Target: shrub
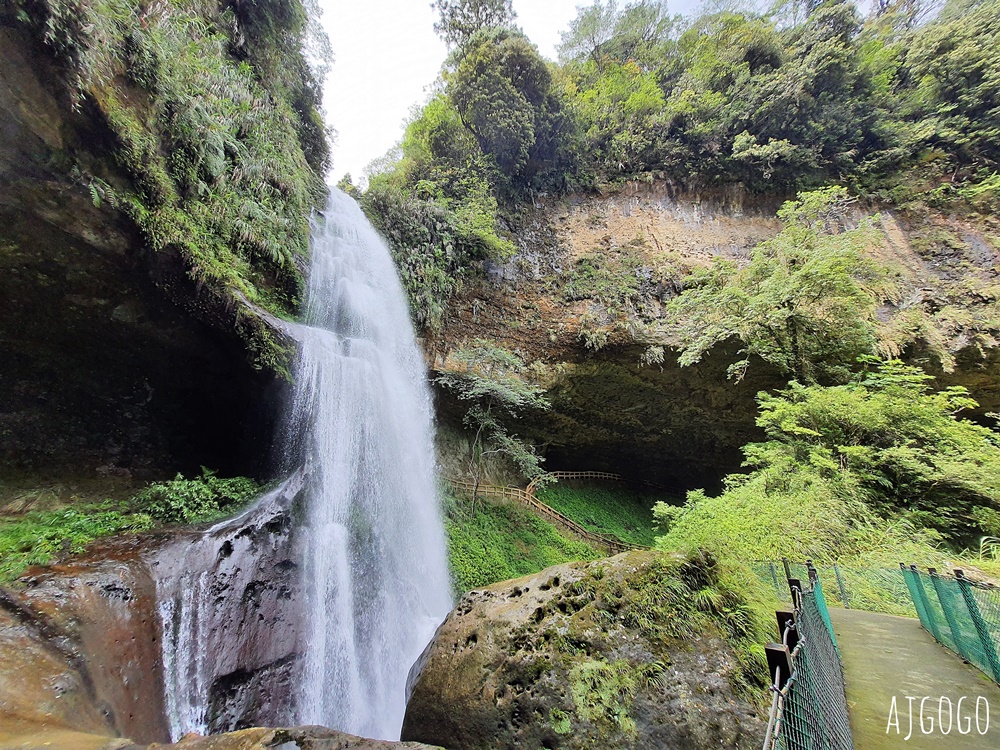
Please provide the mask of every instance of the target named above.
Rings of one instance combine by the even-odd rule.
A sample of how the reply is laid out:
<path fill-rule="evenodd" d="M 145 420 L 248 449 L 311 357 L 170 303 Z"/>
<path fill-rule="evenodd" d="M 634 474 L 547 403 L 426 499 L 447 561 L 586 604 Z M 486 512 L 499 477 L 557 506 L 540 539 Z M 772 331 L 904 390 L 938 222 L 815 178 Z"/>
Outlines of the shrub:
<path fill-rule="evenodd" d="M 214 520 L 233 512 L 251 501 L 260 491 L 260 485 L 247 477 L 221 478 L 203 467 L 201 477 L 186 479 L 179 473 L 174 480 L 152 484 L 138 494 L 134 500 L 156 520 L 167 523 L 193 523 Z"/>
<path fill-rule="evenodd" d="M 149 515 L 140 513 L 125 513 L 112 509 L 109 503 L 104 503 L 47 511 L 32 512 L 18 518 L 0 519 L 0 582 L 11 582 L 28 566 L 48 564 L 61 555 L 82 553 L 89 543 L 98 538 L 130 531 L 141 531 L 149 529 L 153 522 Z"/>

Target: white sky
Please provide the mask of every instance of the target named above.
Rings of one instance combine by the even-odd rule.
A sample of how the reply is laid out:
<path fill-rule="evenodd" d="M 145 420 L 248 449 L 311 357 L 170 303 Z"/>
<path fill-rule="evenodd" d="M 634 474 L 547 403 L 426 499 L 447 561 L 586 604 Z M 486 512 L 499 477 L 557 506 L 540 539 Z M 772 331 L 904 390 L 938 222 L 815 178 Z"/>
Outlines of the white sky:
<path fill-rule="evenodd" d="M 335 57 L 325 86 L 324 101 L 328 122 L 338 132 L 333 152 L 335 180 L 350 171 L 356 184 L 368 162 L 382 155 L 401 138 L 404 124 L 412 107 L 425 101 L 428 88 L 435 80 L 446 55 L 446 48 L 433 31 L 436 15 L 427 0 L 319 0 L 323 13 L 323 23 L 330 37 Z M 589 0 L 513 0 L 518 23 L 544 56 L 554 59 L 560 33 L 575 16 L 577 5 L 590 5 Z M 676 0 L 671 6 L 672 12 L 689 13 L 698 0 Z"/>

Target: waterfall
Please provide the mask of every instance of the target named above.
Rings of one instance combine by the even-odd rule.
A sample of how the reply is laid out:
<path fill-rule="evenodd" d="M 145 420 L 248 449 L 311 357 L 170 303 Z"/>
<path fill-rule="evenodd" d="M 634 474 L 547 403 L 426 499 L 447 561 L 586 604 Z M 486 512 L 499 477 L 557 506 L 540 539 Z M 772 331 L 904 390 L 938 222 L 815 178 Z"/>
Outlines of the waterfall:
<path fill-rule="evenodd" d="M 161 552 L 154 566 L 163 628 L 164 676 L 171 735 L 222 730 L 252 722 L 317 724 L 376 739 L 398 740 L 405 710 L 407 674 L 451 606 L 444 537 L 435 488 L 431 397 L 402 289 L 387 249 L 354 200 L 334 189 L 324 216 L 314 221 L 306 323 L 290 327 L 300 346 L 292 404 L 287 418 L 290 478 L 240 516 Z"/>
<path fill-rule="evenodd" d="M 436 500 L 431 403 L 424 361 L 416 344 L 405 298 L 387 248 L 352 198 L 334 190 L 323 222 L 314 229 L 306 327 L 303 336 L 291 422 L 305 429 L 304 462 L 308 499 L 304 532 L 304 582 L 307 605 L 307 646 L 297 714 L 301 723 L 315 723 L 373 738 L 398 739 L 404 714 L 406 674 L 451 607 L 443 529 Z"/>

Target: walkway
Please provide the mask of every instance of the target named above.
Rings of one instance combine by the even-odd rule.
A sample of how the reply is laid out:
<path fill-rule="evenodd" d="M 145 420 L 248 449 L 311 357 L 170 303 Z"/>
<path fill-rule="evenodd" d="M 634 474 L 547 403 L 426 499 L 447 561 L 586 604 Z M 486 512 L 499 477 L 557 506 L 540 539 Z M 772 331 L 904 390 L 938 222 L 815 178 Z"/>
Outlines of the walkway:
<path fill-rule="evenodd" d="M 844 665 L 847 699 L 856 750 L 995 750 L 1000 746 L 1000 688 L 979 671 L 939 644 L 921 627 L 918 619 L 831 608 L 830 613 Z M 939 727 L 938 710 L 940 697 L 948 697 L 955 708 L 962 695 L 967 697 L 962 706 L 961 724 L 956 710 L 950 733 L 942 733 Z M 976 700 L 979 696 L 989 701 L 990 715 L 989 731 L 983 736 L 976 729 Z M 925 735 L 920 730 L 920 698 L 931 697 L 925 704 L 925 727 L 934 731 Z M 898 709 L 899 731 L 893 725 L 887 734 L 893 695 Z M 910 730 L 909 705 L 906 696 L 914 696 L 912 736 L 905 740 Z M 970 718 L 970 733 L 963 735 L 958 732 Z M 948 729 L 948 704 L 944 703 L 944 730 Z M 986 717 L 981 710 L 981 729 Z"/>
<path fill-rule="evenodd" d="M 477 485 L 467 480 L 444 478 L 454 490 L 471 497 L 474 492 L 483 497 L 504 500 L 512 500 L 524 505 L 544 519 L 562 528 L 574 536 L 611 555 L 615 555 L 633 549 L 649 549 L 638 545 L 631 544 L 615 537 L 590 531 L 558 511 L 537 499 L 536 490 L 538 479 L 532 480 L 526 489 L 482 483 Z M 604 472 L 550 472 L 549 476 L 557 479 L 595 479 L 617 481 L 622 481 L 621 475 Z"/>

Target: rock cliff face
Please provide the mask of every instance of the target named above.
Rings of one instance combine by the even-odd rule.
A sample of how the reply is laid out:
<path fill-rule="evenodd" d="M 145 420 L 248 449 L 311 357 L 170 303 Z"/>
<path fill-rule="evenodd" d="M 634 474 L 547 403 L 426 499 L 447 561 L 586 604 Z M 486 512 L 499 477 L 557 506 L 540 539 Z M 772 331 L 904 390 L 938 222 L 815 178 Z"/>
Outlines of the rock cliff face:
<path fill-rule="evenodd" d="M 543 199 L 527 212 L 517 233 L 518 255 L 505 267 L 488 269 L 487 278 L 454 300 L 442 331 L 426 341 L 433 367 L 448 369 L 450 353 L 473 339 L 485 338 L 522 355 L 532 376 L 548 388 L 553 408 L 545 413 L 523 415 L 515 430 L 545 447 L 547 470 L 590 468 L 611 471 L 680 489 L 716 485 L 721 475 L 739 468 L 742 444 L 756 437 L 754 395 L 760 390 L 782 383 L 767 366 L 755 367 L 745 382 L 735 385 L 725 379 L 728 361 L 722 352 L 691 368 L 680 368 L 670 347 L 651 358 L 639 328 L 663 318 L 663 304 L 678 293 L 684 274 L 714 257 L 740 258 L 780 229 L 774 216 L 780 199 L 748 201 L 739 190 L 698 195 L 679 192 L 664 183 L 632 185 L 610 195 Z M 463 406 L 443 391 L 438 397 L 443 421 L 460 425 Z"/>
<path fill-rule="evenodd" d="M 251 313 L 222 305 L 219 296 L 196 287 L 176 253 L 150 251 L 131 223 L 105 202 L 94 201 L 79 173 L 79 164 L 113 181 L 117 178 L 109 132 L 87 104 L 76 102 L 49 53 L 19 24 L 0 12 L 0 362 L 0 471 L 8 475 L 88 476 L 98 467 L 126 470 L 140 477 L 210 466 L 226 472 L 263 473 L 259 462 L 270 440 L 276 396 L 273 376 L 254 370 L 237 331 L 240 316 Z"/>
<path fill-rule="evenodd" d="M 764 736 L 761 707 L 744 696 L 749 694 L 737 657 L 717 627 L 675 597 L 713 583 L 711 573 L 698 562 L 659 559 L 654 552 L 631 552 L 602 561 L 561 565 L 530 576 L 467 593 L 442 626 L 412 675 L 413 689 L 403 728 L 403 738 L 441 744 L 452 750 L 519 748 L 637 748 L 689 750 L 758 747 Z"/>
<path fill-rule="evenodd" d="M 122 540 L 95 549 L 92 554 L 69 564 L 35 572 L 21 596 L 0 594 L 0 652 L 4 666 L 0 673 L 0 740 L 34 726 L 110 736 L 128 736 L 149 742 L 168 740 L 163 698 L 159 623 L 156 616 L 155 586 L 143 561 L 136 540 Z M 144 539 L 141 546 L 148 550 L 156 546 L 156 540 Z"/>
<path fill-rule="evenodd" d="M 123 737 L 142 743 L 169 741 L 172 717 L 193 711 L 204 718 L 202 727 L 216 733 L 254 726 L 280 726 L 290 721 L 299 676 L 301 592 L 294 557 L 295 536 L 289 522 L 299 487 L 294 478 L 266 496 L 259 506 L 207 533 L 184 531 L 110 540 L 94 546 L 87 554 L 64 565 L 28 571 L 17 593 L 0 593 L 0 740 L 24 725 L 43 723 L 45 727 Z"/>
<path fill-rule="evenodd" d="M 693 195 L 660 182 L 627 184 L 613 194 L 541 199 L 525 212 L 515 233 L 519 254 L 505 266 L 486 269 L 486 279 L 469 285 L 447 314 L 442 331 L 427 340 L 428 357 L 436 369 L 448 369 L 450 353 L 473 339 L 485 338 L 522 355 L 532 377 L 549 389 L 554 409 L 519 420 L 515 430 L 545 446 L 548 469 L 600 468 L 677 487 L 714 487 L 721 476 L 740 467 L 742 444 L 761 437 L 755 426 L 757 391 L 782 387 L 786 378 L 755 360 L 745 381 L 736 384 L 726 378 L 726 367 L 737 359 L 738 341 L 714 348 L 698 365 L 682 368 L 662 327 L 667 302 L 682 291 L 687 275 L 718 257 L 738 261 L 747 258 L 752 247 L 780 231 L 775 215 L 782 198 L 749 196 L 736 189 Z M 1000 339 L 1000 227 L 992 217 L 946 215 L 926 207 L 880 213 L 884 242 L 870 252 L 897 275 L 901 300 L 879 311 L 887 327 L 886 353 L 902 355 L 938 375 L 940 385 L 965 384 L 982 403 L 980 415 L 998 408 L 997 344 Z M 463 406 L 440 393 L 441 413 L 446 422 L 459 424 Z M 877 209 L 859 206 L 847 219 L 850 224 Z"/>
<path fill-rule="evenodd" d="M 219 523 L 206 533 L 179 533 L 146 558 L 151 577 L 155 578 L 160 620 L 164 626 L 164 670 L 168 687 L 167 711 L 175 720 L 186 717 L 189 726 L 201 726 L 213 733 L 253 726 L 280 726 L 291 721 L 300 682 L 303 650 L 304 599 L 298 562 L 302 557 L 293 517 L 300 511 L 301 476 L 296 475 L 263 497 L 253 508 L 229 521 Z"/>

